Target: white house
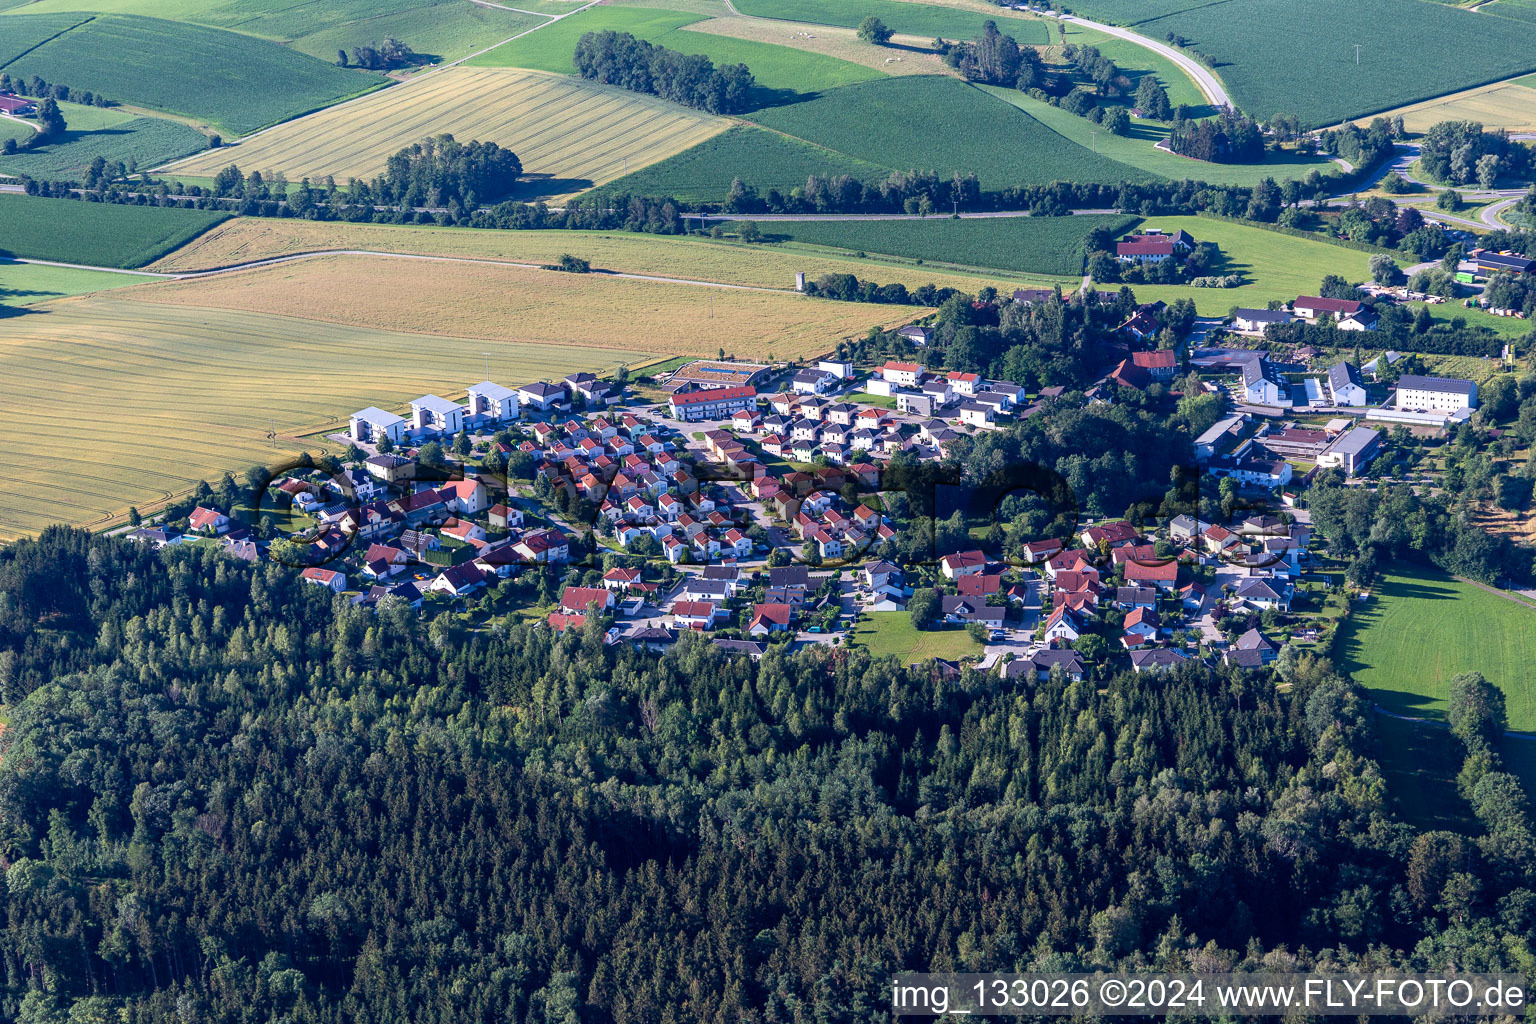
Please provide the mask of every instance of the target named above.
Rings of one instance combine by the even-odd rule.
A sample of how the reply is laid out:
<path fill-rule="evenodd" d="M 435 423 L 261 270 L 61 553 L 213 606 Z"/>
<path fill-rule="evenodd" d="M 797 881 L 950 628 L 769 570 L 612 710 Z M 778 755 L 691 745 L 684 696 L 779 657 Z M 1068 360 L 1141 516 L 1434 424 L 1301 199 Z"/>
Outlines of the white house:
<path fill-rule="evenodd" d="M 1244 362 L 1242 371 L 1244 396 L 1247 401 L 1256 404 L 1270 406 L 1286 406 L 1290 404 L 1288 386 L 1284 379 L 1266 358 L 1258 356 Z"/>
<path fill-rule="evenodd" d="M 994 422 L 994 411 L 992 407 L 982 403 L 968 402 L 960 405 L 960 422 L 969 426 L 979 428 L 990 427 Z"/>
<path fill-rule="evenodd" d="M 516 420 L 519 414 L 519 399 L 516 391 L 490 381 L 483 381 L 468 388 L 469 415 L 497 421 Z"/>
<path fill-rule="evenodd" d="M 1456 411 L 1462 409 L 1475 409 L 1477 405 L 1477 387 L 1475 383 L 1467 380 L 1411 375 L 1404 375 L 1398 380 L 1394 406 L 1400 410 Z"/>
<path fill-rule="evenodd" d="M 340 593 L 346 589 L 347 581 L 346 575 L 338 571 L 328 570 L 320 568 L 307 568 L 302 571 L 301 578 L 308 583 L 329 589 L 335 593 Z"/>
<path fill-rule="evenodd" d="M 916 387 L 924 374 L 924 368 L 921 364 L 893 361 L 887 361 L 881 368 L 881 373 L 884 380 L 894 385 L 902 387 Z"/>
<path fill-rule="evenodd" d="M 545 381 L 541 381 L 519 387 L 517 391 L 517 398 L 522 405 L 534 408 L 540 411 L 548 411 L 564 401 L 567 396 L 563 387 Z"/>
<path fill-rule="evenodd" d="M 825 359 L 818 361 L 816 368 L 832 374 L 840 380 L 844 380 L 853 378 L 854 368 L 852 362 L 832 359 Z"/>
<path fill-rule="evenodd" d="M 1368 394 L 1358 368 L 1344 360 L 1330 368 L 1328 375 L 1328 387 L 1333 406 L 1365 406 L 1368 401 Z"/>
<path fill-rule="evenodd" d="M 454 435 L 463 430 L 464 407 L 435 395 L 427 394 L 411 402 L 412 418 L 413 427 L 418 430 L 429 430 L 448 435 Z"/>
<path fill-rule="evenodd" d="M 370 443 L 386 436 L 392 443 L 399 443 L 403 438 L 406 422 L 403 417 L 374 407 L 368 407 L 352 414 L 350 420 L 350 435 L 353 441 L 360 443 Z"/>
<path fill-rule="evenodd" d="M 1270 324 L 1283 324 L 1293 322 L 1296 318 L 1292 313 L 1280 310 L 1238 308 L 1234 311 L 1233 330 L 1239 333 L 1250 334 L 1263 334 Z"/>
<path fill-rule="evenodd" d="M 824 394 L 833 388 L 839 380 L 836 376 L 825 370 L 817 368 L 800 370 L 792 379 L 792 388 L 796 394 Z"/>
<path fill-rule="evenodd" d="M 1044 636 L 1047 643 L 1058 642 L 1071 642 L 1077 640 L 1081 635 L 1080 625 L 1076 614 L 1064 607 L 1060 607 L 1053 613 L 1047 623 Z"/>

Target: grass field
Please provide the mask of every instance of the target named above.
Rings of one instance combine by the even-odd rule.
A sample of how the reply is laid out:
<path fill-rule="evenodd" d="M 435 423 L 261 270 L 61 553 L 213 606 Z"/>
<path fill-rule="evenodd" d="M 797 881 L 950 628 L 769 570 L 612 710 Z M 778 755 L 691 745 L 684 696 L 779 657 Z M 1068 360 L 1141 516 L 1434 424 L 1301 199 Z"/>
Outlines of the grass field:
<path fill-rule="evenodd" d="M 701 20 L 701 15 L 659 9 L 603 5 L 581 12 L 472 60 L 471 65 L 529 68 L 574 75 L 573 53 L 579 38 L 587 32 L 608 29 L 627 32 L 645 40 L 690 54 L 704 54 L 717 64 L 744 63 L 752 70 L 759 88 L 758 103 L 767 105 L 852 83 L 883 77 L 881 72 L 862 65 L 803 50 L 706 33 L 689 31 L 684 27 Z"/>
<path fill-rule="evenodd" d="M 1188 39 L 1190 46 L 1216 59 L 1216 69 L 1238 106 L 1261 119 L 1279 113 L 1297 114 L 1305 124 L 1322 125 L 1390 109 L 1536 70 L 1536 49 L 1527 33 L 1511 22 L 1419 0 L 1363 0 L 1345 5 L 1322 0 L 1224 0 L 1139 24 L 1138 30 L 1156 39 L 1171 31 Z M 1354 43 L 1365 44 L 1357 66 Z"/>
<path fill-rule="evenodd" d="M 146 279 L 142 276 L 0 261 L 0 303 L 24 307 L 61 298 L 143 283 Z"/>
<path fill-rule="evenodd" d="M 993 267 L 1027 273 L 1068 276 L 1081 274 L 1085 257 L 1084 242 L 1087 233 L 1102 226 L 1118 234 L 1137 222 L 1137 217 L 1116 215 L 1086 215 L 1048 218 L 933 219 L 896 221 L 770 222 L 763 229 L 772 236 L 784 235 L 799 242 L 980 267 Z"/>
<path fill-rule="evenodd" d="M 383 84 L 387 79 L 373 73 L 343 69 L 273 43 L 242 34 L 158 19 L 121 15 L 102 15 L 85 21 L 0 64 L 0 68 L 14 75 L 35 76 L 102 94 L 112 100 L 194 118 L 227 133 L 240 134 L 317 109 Z M 0 53 L 16 52 L 17 40 L 35 40 L 40 31 L 36 17 L 55 25 L 62 16 L 19 14 L 0 17 Z"/>
<path fill-rule="evenodd" d="M 975 276 L 826 250 L 811 252 L 791 244 L 751 246 L 730 241 L 624 232 L 502 231 L 290 220 L 235 218 L 218 226 L 153 265 L 152 269 L 170 271 L 206 269 L 299 252 L 347 249 L 469 257 L 541 264 L 554 262 L 566 251 L 578 254 L 605 270 L 772 288 L 791 288 L 797 270 L 813 278 L 825 273 L 846 272 L 884 283 L 901 283 L 914 287 L 929 282 L 974 293 L 979 287 L 1050 286 L 1052 279 L 1003 272 Z"/>
<path fill-rule="evenodd" d="M 1094 46 L 1136 81 L 1141 73 L 1153 73 L 1167 92 L 1173 105 L 1185 104 L 1193 109 L 1198 116 L 1213 112 L 1208 99 L 1188 73 L 1168 58 L 1141 45 L 1097 30 L 1070 23 L 1066 28 L 1066 42 Z M 1058 35 L 1053 34 L 1053 40 L 1058 39 Z"/>
<path fill-rule="evenodd" d="M 88 20 L 88 16 L 81 13 L 54 13 L 4 19 L 0 24 L 0 69 L 7 68 L 9 64 L 22 55 Z"/>
<path fill-rule="evenodd" d="M 812 52 L 870 67 L 888 74 L 953 74 L 932 46 L 933 38 L 905 34 L 893 36 L 889 46 L 875 46 L 858 39 L 856 29 L 788 21 L 778 21 L 730 15 L 697 22 L 688 26 L 687 32 L 718 35 Z"/>
<path fill-rule="evenodd" d="M 981 656 L 982 648 L 963 628 L 919 631 L 912 624 L 910 614 L 904 611 L 865 613 L 850 633 L 850 644 L 865 647 L 874 657 L 895 656 L 904 664 L 936 658 L 955 659 Z"/>
<path fill-rule="evenodd" d="M 402 105 L 390 89 L 290 122 L 238 146 L 209 151 L 177 164 L 171 174 L 211 175 L 232 162 L 246 170 L 283 171 L 291 181 L 333 175 L 339 182 L 381 174 L 389 156 L 426 136 L 446 132 L 462 140 L 495 141 L 519 154 L 527 177 L 519 196 L 529 198 L 570 194 L 623 175 L 626 163 L 636 169 L 684 150 L 727 129 L 729 121 L 640 94 L 576 79 L 534 72 L 483 68 L 453 68 L 407 88 L 413 102 Z"/>
<path fill-rule="evenodd" d="M 1251 186 L 1266 178 L 1282 181 L 1288 178 L 1303 178 L 1315 170 L 1326 176 L 1337 174 L 1339 166 L 1324 156 L 1305 156 L 1289 151 L 1258 164 L 1221 164 L 1198 161 L 1156 148 L 1156 143 L 1167 137 L 1168 127 L 1154 121 L 1133 119 L 1132 135 L 1115 136 L 1086 119 L 1012 89 L 982 86 L 984 90 L 1023 110 L 1047 127 L 1074 143 L 1125 165 L 1172 180 L 1191 179 L 1209 183 Z"/>
<path fill-rule="evenodd" d="M 35 0 L 24 8 L 28 14 L 81 11 L 148 16 L 226 29 L 274 40 L 326 61 L 334 61 L 337 49 L 379 42 L 389 35 L 407 41 L 417 53 L 450 60 L 494 44 L 546 19 L 533 14 L 483 7 L 454 0 L 215 0 Z M 526 3 L 504 5 L 527 8 Z"/>
<path fill-rule="evenodd" d="M 1298 295 L 1314 294 L 1326 274 L 1335 273 L 1353 281 L 1368 280 L 1370 254 L 1317 240 L 1295 237 L 1247 225 L 1199 217 L 1163 217 L 1149 219 L 1145 225 L 1172 231 L 1183 227 L 1199 241 L 1216 241 L 1224 258 L 1219 274 L 1242 272 L 1248 284 L 1228 289 L 1132 284 L 1138 299 L 1144 302 L 1160 299 L 1170 302 L 1185 297 L 1193 299 L 1201 315 L 1223 315 L 1233 306 L 1263 309 L 1268 299 L 1294 300 Z"/>
<path fill-rule="evenodd" d="M 740 176 L 763 194 L 774 188 L 784 193 L 803 186 L 812 173 L 827 176 L 846 174 L 867 182 L 887 177 L 889 168 L 752 126 L 736 126 L 672 157 L 618 179 L 598 194 L 626 192 L 639 195 L 668 195 L 685 202 L 719 202 L 728 194 L 733 178 Z"/>
<path fill-rule="evenodd" d="M 1448 120 L 1471 120 L 1480 122 L 1489 128 L 1502 128 L 1514 131 L 1536 131 L 1536 75 L 1511 82 L 1504 82 L 1456 93 L 1389 111 L 1389 116 L 1402 116 L 1406 130 L 1420 134 L 1436 123 Z"/>
<path fill-rule="evenodd" d="M 38 531 L 53 521 L 96 525 L 136 504 L 141 508 L 222 473 L 276 460 L 317 443 L 285 436 L 293 428 L 323 424 L 368 404 L 394 408 L 426 391 L 449 395 L 484 376 L 484 352 L 492 353 L 492 377 L 514 383 L 615 366 L 615 351 L 570 344 L 557 347 L 495 343 L 341 326 L 262 314 L 135 302 L 118 294 L 57 302 L 42 312 L 9 319 L 0 333 L 0 370 L 8 378 L 8 483 L 0 497 L 0 540 Z M 70 437 L 58 428 L 64 407 L 89 420 L 89 441 Z M 264 437 L 274 426 L 283 437 L 275 449 Z"/>
<path fill-rule="evenodd" d="M 985 190 L 998 190 L 1006 186 L 1067 181 L 1112 183 L 1150 180 L 1153 176 L 1072 145 L 1064 145 L 1061 137 L 1021 110 L 961 81 L 945 76 L 892 77 L 833 90 L 809 101 L 758 111 L 751 119 L 767 127 L 865 161 L 897 169 L 928 168 L 946 177 L 956 172 L 975 172 Z"/>
<path fill-rule="evenodd" d="M 1391 712 L 1424 717 L 1443 718 L 1451 678 L 1461 672 L 1478 671 L 1505 692 L 1510 728 L 1522 731 L 1536 730 L 1536 681 L 1528 670 L 1536 653 L 1536 609 L 1429 570 L 1399 564 L 1374 587 L 1371 600 L 1357 604 L 1341 638 L 1341 666 L 1372 691 L 1374 699 Z"/>
<path fill-rule="evenodd" d="M 0 174 L 25 175 L 43 179 L 58 178 L 81 179 L 96 157 L 149 169 L 167 160 L 206 149 L 208 139 L 201 132 L 178 122 L 161 118 L 130 118 L 117 125 L 95 129 L 78 128 L 65 114 L 68 129 L 59 141 L 8 156 L 0 155 Z"/>
<path fill-rule="evenodd" d="M 609 348 L 627 354 L 613 360 L 635 361 L 637 354 L 714 355 L 719 347 L 782 359 L 829 351 L 842 338 L 866 332 L 871 326 L 897 325 L 914 315 L 911 308 L 809 299 L 790 292 L 768 292 L 627 279 L 606 275 L 579 275 L 510 266 L 366 256 L 331 256 L 207 279 L 144 285 L 133 294 L 139 301 L 270 313 L 345 325 L 386 330 L 408 323 L 423 333 L 521 343 Z"/>
<path fill-rule="evenodd" d="M 1210 0 L 1087 0 L 1087 2 L 1073 5 L 1073 11 L 1091 20 L 1120 25 L 1134 25 L 1190 9 L 1209 5 Z"/>
<path fill-rule="evenodd" d="M 1000 30 L 1012 36 L 1021 44 L 1045 44 L 1048 40 L 1046 24 L 1039 20 L 1022 18 L 1007 10 L 987 11 L 965 9 L 955 6 L 915 3 L 898 0 L 741 0 L 734 5 L 741 13 L 752 16 L 856 28 L 865 17 L 874 15 L 896 32 L 933 38 L 938 35 L 950 40 L 978 38 L 985 20 L 997 20 Z"/>
<path fill-rule="evenodd" d="M 0 253 L 19 257 L 125 268 L 138 267 L 157 259 L 226 218 L 225 213 L 93 203 L 60 199 L 43 199 L 10 193 L 0 194 Z"/>

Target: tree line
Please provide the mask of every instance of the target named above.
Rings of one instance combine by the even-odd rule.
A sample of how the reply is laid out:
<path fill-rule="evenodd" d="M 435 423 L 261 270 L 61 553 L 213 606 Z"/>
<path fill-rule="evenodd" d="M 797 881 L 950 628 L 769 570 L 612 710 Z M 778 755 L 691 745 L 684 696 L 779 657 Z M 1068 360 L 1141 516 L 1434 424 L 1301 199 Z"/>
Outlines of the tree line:
<path fill-rule="evenodd" d="M 659 97 L 673 102 L 718 114 L 736 114 L 751 109 L 755 79 L 746 65 L 736 63 L 718 67 L 705 55 L 688 55 L 638 38 L 627 32 L 604 30 L 586 33 L 579 39 L 573 58 L 577 72 L 584 78 Z"/>

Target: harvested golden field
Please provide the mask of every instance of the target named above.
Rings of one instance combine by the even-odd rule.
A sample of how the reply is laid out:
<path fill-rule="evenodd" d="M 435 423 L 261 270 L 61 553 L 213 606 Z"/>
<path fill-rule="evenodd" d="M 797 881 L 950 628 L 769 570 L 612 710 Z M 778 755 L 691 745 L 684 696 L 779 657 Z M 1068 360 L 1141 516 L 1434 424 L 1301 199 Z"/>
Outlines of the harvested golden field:
<path fill-rule="evenodd" d="M 915 312 L 910 308 L 819 300 L 787 293 L 629 279 L 608 275 L 583 275 L 491 264 L 403 257 L 338 255 L 317 257 L 265 268 L 191 280 L 148 284 L 133 291 L 141 302 L 259 312 L 386 331 L 400 324 L 431 328 L 423 333 L 540 345 L 568 345 L 612 350 L 611 363 L 664 355 L 714 355 L 719 348 L 782 359 L 830 350 L 840 338 L 864 333 L 870 326 L 903 324 Z"/>
<path fill-rule="evenodd" d="M 893 35 L 892 42 L 898 46 L 914 48 L 902 50 L 873 46 L 859 40 L 855 29 L 733 15 L 690 24 L 687 31 L 718 35 L 757 42 L 774 44 L 830 56 L 894 74 L 954 74 L 936 53 L 927 51 L 934 41 L 930 38 L 908 35 Z"/>
<path fill-rule="evenodd" d="M 207 479 L 324 445 L 290 436 L 295 428 L 320 426 L 367 405 L 396 408 L 425 392 L 454 395 L 485 375 L 485 352 L 491 355 L 491 374 L 510 384 L 614 367 L 622 357 L 610 349 L 575 345 L 518 345 L 331 324 L 274 315 L 132 301 L 130 289 L 104 295 L 62 300 L 6 321 L 0 340 L 0 372 L 7 381 L 7 485 L 0 494 L 0 540 L 35 533 L 54 521 L 95 526 L 122 515 L 131 503 L 144 510 Z M 276 448 L 265 437 L 271 428 L 280 435 Z"/>
<path fill-rule="evenodd" d="M 1493 84 L 1448 95 L 1388 112 L 1382 116 L 1403 116 L 1406 131 L 1420 133 L 1443 120 L 1470 120 L 1479 122 L 1490 129 L 1501 128 L 1517 131 L 1536 131 L 1536 88 L 1511 81 Z M 1361 124 L 1367 123 L 1369 119 L 1362 119 Z"/>
<path fill-rule="evenodd" d="M 1047 286 L 1058 279 L 1070 289 L 1076 280 L 1000 272 L 986 276 L 939 272 L 904 260 L 857 258 L 853 254 L 786 246 L 750 245 L 692 237 L 659 236 L 625 232 L 503 231 L 248 218 L 236 218 L 223 223 L 149 267 L 168 273 L 201 270 L 297 253 L 347 249 L 478 258 L 542 264 L 556 262 L 561 254 L 570 253 L 590 260 L 594 267 L 613 271 L 774 288 L 792 288 L 796 271 L 804 271 L 811 280 L 825 273 L 853 273 L 863 279 L 915 287 L 928 282 L 972 292 L 983 286 Z"/>
<path fill-rule="evenodd" d="M 341 184 L 352 178 L 370 178 L 382 172 L 390 155 L 427 136 L 448 133 L 461 140 L 493 141 L 517 153 L 530 179 L 525 194 L 543 197 L 571 194 L 618 177 L 631 171 L 675 154 L 727 129 L 729 121 L 650 97 L 573 78 L 521 69 L 450 68 L 412 85 L 382 91 L 283 124 L 236 145 L 202 153 L 172 165 L 172 174 L 208 176 L 235 162 L 245 171 L 282 172 L 291 180 L 332 176 Z"/>

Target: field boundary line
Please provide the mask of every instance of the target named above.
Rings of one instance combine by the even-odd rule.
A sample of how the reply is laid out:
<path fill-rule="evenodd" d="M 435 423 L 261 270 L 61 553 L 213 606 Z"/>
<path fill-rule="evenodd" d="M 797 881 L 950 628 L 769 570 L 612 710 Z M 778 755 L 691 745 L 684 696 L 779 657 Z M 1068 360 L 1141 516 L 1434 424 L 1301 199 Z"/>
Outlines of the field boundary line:
<path fill-rule="evenodd" d="M 28 48 L 10 59 L 0 66 L 1 69 L 8 67 L 40 48 L 68 33 L 94 20 L 98 15 L 92 14 L 80 21 L 65 28 Z"/>
<path fill-rule="evenodd" d="M 603 0 L 590 0 L 578 8 L 558 15 L 539 15 L 549 19 L 481 50 L 436 67 L 402 82 L 398 81 L 392 85 L 382 85 L 366 92 L 266 127 L 243 137 L 224 148 L 237 149 L 241 144 L 278 128 L 290 125 L 302 119 L 358 102 L 384 89 L 405 89 L 491 51 L 603 2 Z M 156 171 L 169 171 L 194 157 L 203 155 L 204 151 L 160 165 L 150 169 Z"/>

